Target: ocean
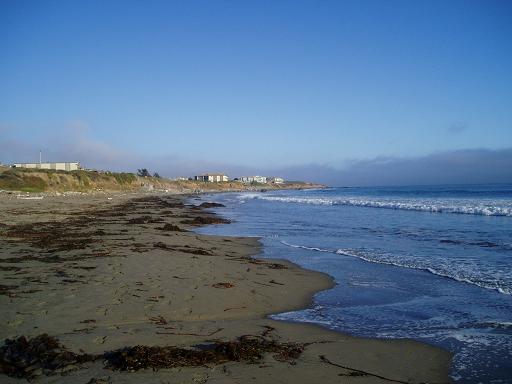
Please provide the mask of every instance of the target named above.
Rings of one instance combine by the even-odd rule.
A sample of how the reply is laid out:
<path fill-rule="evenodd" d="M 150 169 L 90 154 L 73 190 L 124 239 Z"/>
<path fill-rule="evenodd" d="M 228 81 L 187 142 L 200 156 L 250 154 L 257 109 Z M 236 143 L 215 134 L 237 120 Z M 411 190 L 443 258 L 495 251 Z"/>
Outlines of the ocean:
<path fill-rule="evenodd" d="M 410 338 L 445 348 L 454 354 L 451 375 L 456 383 L 512 383 L 512 184 L 495 185 L 455 185 L 403 187 L 339 188 L 218 194 L 201 197 L 204 201 L 215 201 L 226 205 L 213 211 L 232 220 L 233 224 L 208 226 L 198 230 L 202 233 L 228 235 L 260 236 L 264 245 L 262 257 L 287 259 L 307 268 L 327 273 L 335 279 L 336 286 L 315 296 L 313 306 L 304 310 L 272 315 L 272 318 L 288 321 L 317 323 L 331 329 L 357 336 L 384 338 Z"/>

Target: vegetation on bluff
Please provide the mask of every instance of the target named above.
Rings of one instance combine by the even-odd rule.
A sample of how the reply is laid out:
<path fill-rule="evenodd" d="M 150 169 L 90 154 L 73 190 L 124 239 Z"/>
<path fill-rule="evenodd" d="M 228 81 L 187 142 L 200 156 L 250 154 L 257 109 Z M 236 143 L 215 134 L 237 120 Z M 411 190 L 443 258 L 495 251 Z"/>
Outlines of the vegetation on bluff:
<path fill-rule="evenodd" d="M 156 173 L 152 176 L 148 169 L 140 169 L 138 174 L 121 172 L 105 172 L 85 170 L 68 171 L 41 169 L 13 168 L 0 166 L 0 190 L 28 192 L 60 192 L 73 191 L 80 192 L 103 191 L 132 191 L 142 189 L 153 190 L 165 190 L 170 192 L 193 193 L 211 191 L 258 190 L 266 190 L 286 188 L 295 188 L 300 189 L 305 188 L 322 187 L 322 185 L 304 183 L 300 182 L 280 184 L 246 184 L 235 181 L 213 183 L 200 181 L 182 180 L 172 180 L 161 177 Z"/>
<path fill-rule="evenodd" d="M 0 171 L 0 190 L 13 190 L 27 192 L 62 191 L 68 191 L 72 190 L 81 191 L 87 191 L 100 188 L 111 189 L 115 190 L 120 189 L 125 189 L 133 185 L 137 185 L 137 176 L 132 173 L 101 172 L 80 170 L 67 172 L 66 171 L 39 169 L 28 169 L 2 168 Z"/>
<path fill-rule="evenodd" d="M 0 189 L 11 190 L 17 190 L 27 192 L 41 192 L 46 189 L 47 185 L 43 179 L 39 177 L 13 170 L 8 169 L 0 174 Z"/>

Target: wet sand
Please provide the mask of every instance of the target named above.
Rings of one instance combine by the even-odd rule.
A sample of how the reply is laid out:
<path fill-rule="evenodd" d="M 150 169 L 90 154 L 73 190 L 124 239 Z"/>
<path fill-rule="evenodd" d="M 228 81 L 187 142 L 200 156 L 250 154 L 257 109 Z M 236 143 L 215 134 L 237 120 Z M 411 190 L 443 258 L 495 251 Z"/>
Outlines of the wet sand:
<path fill-rule="evenodd" d="M 205 236 L 192 232 L 195 225 L 219 219 L 202 209 L 186 203 L 185 196 L 165 194 L 99 194 L 93 195 L 47 196 L 40 200 L 20 200 L 14 195 L 0 195 L 0 325 L 0 338 L 31 337 L 46 333 L 76 354 L 94 354 L 99 356 L 106 352 L 134 346 L 169 346 L 197 350 L 195 346 L 249 339 L 296 347 L 297 353 L 284 356 L 269 350 L 250 360 L 230 356 L 193 366 L 184 365 L 171 368 L 122 371 L 105 368 L 105 359 L 73 364 L 51 370 L 35 367 L 27 369 L 35 382 L 92 383 L 310 383 L 449 382 L 448 374 L 450 355 L 446 351 L 413 341 L 378 340 L 355 338 L 329 331 L 314 325 L 279 322 L 267 319 L 266 315 L 309 306 L 315 292 L 330 288 L 334 282 L 329 276 L 304 269 L 282 260 L 259 260 L 251 257 L 258 254 L 260 245 L 257 238 Z M 20 380 L 0 374 L 0 383 L 20 382 Z"/>

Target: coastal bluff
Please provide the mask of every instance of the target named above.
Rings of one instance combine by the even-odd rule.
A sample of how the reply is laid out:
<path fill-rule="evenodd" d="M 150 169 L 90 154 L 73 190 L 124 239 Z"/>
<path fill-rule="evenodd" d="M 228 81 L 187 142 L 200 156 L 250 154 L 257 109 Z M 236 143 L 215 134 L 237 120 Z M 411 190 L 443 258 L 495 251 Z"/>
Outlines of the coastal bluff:
<path fill-rule="evenodd" d="M 67 171 L 35 169 L 0 167 L 0 191 L 16 191 L 37 193 L 46 192 L 82 192 L 113 191 L 125 191 L 134 192 L 138 191 L 159 190 L 174 193 L 190 193 L 255 190 L 300 189 L 321 188 L 326 186 L 319 184 L 295 181 L 287 182 L 280 184 L 263 184 L 255 183 L 247 184 L 235 181 L 219 182 L 208 182 L 188 180 L 174 180 L 157 177 L 140 177 L 133 173 L 119 172 L 104 172 L 83 170 Z"/>

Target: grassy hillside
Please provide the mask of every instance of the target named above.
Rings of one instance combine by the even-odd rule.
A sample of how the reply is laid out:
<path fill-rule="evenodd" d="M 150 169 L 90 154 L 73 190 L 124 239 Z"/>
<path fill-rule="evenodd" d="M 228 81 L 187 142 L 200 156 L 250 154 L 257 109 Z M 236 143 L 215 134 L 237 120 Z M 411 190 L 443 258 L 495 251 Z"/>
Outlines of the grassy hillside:
<path fill-rule="evenodd" d="M 132 173 L 121 173 L 89 171 L 80 170 L 67 172 L 65 171 L 0 167 L 0 190 L 31 192 L 61 192 L 70 191 L 89 192 L 101 190 L 108 191 L 130 191 L 142 189 L 160 189 L 172 192 L 196 192 L 241 190 L 296 188 L 303 188 L 320 187 L 316 185 L 304 183 L 290 183 L 279 185 L 262 184 L 250 185 L 233 182 L 213 183 L 193 181 L 174 181 L 162 178 L 146 177 L 140 177 Z"/>
<path fill-rule="evenodd" d="M 137 175 L 130 173 L 102 173 L 82 170 L 69 172 L 52 170 L 4 168 L 0 170 L 0 189 L 7 190 L 13 190 L 29 192 L 60 191 L 89 191 L 97 189 L 105 189 L 114 190 L 131 189 L 137 187 Z"/>

